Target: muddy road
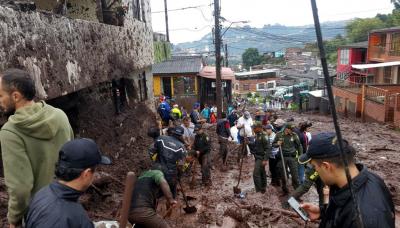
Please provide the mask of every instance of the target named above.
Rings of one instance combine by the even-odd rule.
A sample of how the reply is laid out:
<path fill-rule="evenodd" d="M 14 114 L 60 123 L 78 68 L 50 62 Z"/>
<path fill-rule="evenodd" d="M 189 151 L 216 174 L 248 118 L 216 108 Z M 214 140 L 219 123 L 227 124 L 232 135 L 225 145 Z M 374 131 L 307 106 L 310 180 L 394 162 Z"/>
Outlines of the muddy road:
<path fill-rule="evenodd" d="M 246 195 L 241 199 L 234 196 L 233 188 L 237 183 L 239 172 L 237 160 L 237 144 L 230 145 L 231 151 L 228 157 L 228 167 L 225 171 L 221 169 L 221 161 L 217 161 L 218 153 L 218 144 L 214 126 L 208 126 L 206 130 L 212 140 L 212 152 L 214 157 L 212 175 L 213 186 L 204 188 L 201 184 L 201 176 L 199 164 L 195 170 L 196 183 L 191 189 L 189 183 L 191 179 L 191 175 L 183 176 L 183 186 L 186 194 L 195 198 L 189 203 L 196 206 L 198 210 L 196 214 L 184 214 L 183 207 L 185 206 L 180 193 L 179 197 L 181 206 L 173 212 L 168 221 L 172 227 L 304 227 L 304 222 L 291 211 L 282 210 L 281 203 L 281 188 L 270 186 L 270 179 L 268 178 L 267 194 L 255 193 L 252 177 L 254 162 L 253 157 L 247 157 L 244 161 L 243 167 L 242 180 L 239 186 Z M 106 109 L 102 112 L 93 112 L 88 108 L 89 117 L 82 122 L 84 131 L 80 132 L 81 136 L 95 138 L 103 150 L 115 161 L 113 166 L 99 169 L 99 180 L 95 183 L 103 193 L 109 193 L 102 196 L 91 189 L 80 199 L 93 220 L 115 220 L 116 213 L 119 206 L 123 190 L 124 174 L 129 171 L 139 173 L 151 166 L 147 153 L 147 147 L 152 141 L 146 137 L 146 130 L 154 116 L 140 120 L 133 118 L 144 111 L 140 108 L 135 108 L 111 121 L 105 117 L 110 114 Z M 400 132 L 392 130 L 389 126 L 377 123 L 362 123 L 356 120 L 340 118 L 340 122 L 344 137 L 352 143 L 358 151 L 357 159 L 384 179 L 392 194 L 396 207 L 396 227 L 400 227 Z M 331 117 L 309 114 L 300 114 L 289 112 L 278 112 L 283 119 L 293 117 L 296 124 L 302 121 L 308 120 L 313 122 L 312 134 L 324 131 L 334 131 Z M 4 227 L 7 203 L 7 196 L 2 178 L 0 178 L 0 227 Z M 301 199 L 305 201 L 317 202 L 318 198 L 314 188 Z M 165 210 L 164 205 L 161 199 L 159 206 L 161 213 Z M 310 223 L 307 227 L 317 227 L 317 223 Z"/>

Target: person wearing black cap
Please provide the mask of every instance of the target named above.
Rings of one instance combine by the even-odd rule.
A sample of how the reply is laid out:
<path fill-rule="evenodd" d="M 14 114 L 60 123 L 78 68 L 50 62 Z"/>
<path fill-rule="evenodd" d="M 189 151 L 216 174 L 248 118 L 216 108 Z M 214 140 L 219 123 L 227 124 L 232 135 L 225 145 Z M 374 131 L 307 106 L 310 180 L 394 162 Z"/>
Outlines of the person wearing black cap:
<path fill-rule="evenodd" d="M 320 207 L 309 203 L 305 203 L 300 206 L 308 213 L 311 220 L 321 219 L 320 227 L 339 227 L 344 228 L 357 227 L 356 209 L 353 203 L 345 172 L 345 168 L 341 158 L 340 151 L 335 133 L 334 132 L 316 134 L 311 141 L 307 153 L 300 156 L 299 161 L 304 163 L 308 162 L 315 168 L 323 182 L 330 187 L 329 194 L 329 201 L 326 211 L 321 211 Z M 364 228 L 386 227 L 395 228 L 395 216 L 393 200 L 387 187 L 381 178 L 367 169 L 364 165 L 356 164 L 354 160 L 355 150 L 346 140 L 343 140 L 343 148 L 348 165 L 356 200 L 360 211 L 363 225 Z"/>
<path fill-rule="evenodd" d="M 194 142 L 193 148 L 196 152 L 196 157 L 198 158 L 199 162 L 201 165 L 202 179 L 202 183 L 207 186 L 209 186 L 212 184 L 211 179 L 211 173 L 210 169 L 211 163 L 210 159 L 211 146 L 211 142 L 207 134 L 202 130 L 202 126 L 201 124 L 197 124 L 194 130 L 196 134 Z"/>
<path fill-rule="evenodd" d="M 108 165 L 112 163 L 107 156 L 102 156 L 97 144 L 92 139 L 83 138 L 70 141 L 63 145 L 59 152 L 59 159 L 56 165 L 55 175 L 57 179 L 47 186 L 37 192 L 30 203 L 28 212 L 25 220 L 26 228 L 45 228 L 49 227 L 68 228 L 94 227 L 82 205 L 77 201 L 83 193 L 92 183 L 96 166 L 101 164 Z"/>
<path fill-rule="evenodd" d="M 166 228 L 170 227 L 166 221 L 160 216 L 156 213 L 158 199 L 163 196 L 167 199 L 167 205 L 174 207 L 178 203 L 174 199 L 172 194 L 168 183 L 164 176 L 165 169 L 162 165 L 155 163 L 151 169 L 144 172 L 141 175 L 136 181 L 132 195 L 131 205 L 129 215 L 129 221 L 133 224 L 138 227 L 147 227 L 151 228 L 153 227 Z"/>
<path fill-rule="evenodd" d="M 170 185 L 171 190 L 175 199 L 176 195 L 176 187 L 178 175 L 178 164 L 186 158 L 187 152 L 185 148 L 183 139 L 184 129 L 180 126 L 168 128 L 168 135 L 162 135 L 158 137 L 154 143 L 153 150 L 156 163 L 160 163 L 162 165 L 166 168 L 165 177 Z"/>
<path fill-rule="evenodd" d="M 302 147 L 299 139 L 296 133 L 293 132 L 294 125 L 290 124 L 286 124 L 286 125 L 283 131 L 278 133 L 275 138 L 273 145 L 273 147 L 277 147 L 281 150 L 280 153 L 282 153 L 284 161 L 282 162 L 282 156 L 280 155 L 277 156 L 278 160 L 279 160 L 277 165 L 278 175 L 282 182 L 281 186 L 284 193 L 285 194 L 289 193 L 287 186 L 285 174 L 284 169 L 287 169 L 283 165 L 283 163 L 289 168 L 292 179 L 292 183 L 294 190 L 299 186 L 298 177 L 298 164 L 297 157 L 303 153 Z"/>

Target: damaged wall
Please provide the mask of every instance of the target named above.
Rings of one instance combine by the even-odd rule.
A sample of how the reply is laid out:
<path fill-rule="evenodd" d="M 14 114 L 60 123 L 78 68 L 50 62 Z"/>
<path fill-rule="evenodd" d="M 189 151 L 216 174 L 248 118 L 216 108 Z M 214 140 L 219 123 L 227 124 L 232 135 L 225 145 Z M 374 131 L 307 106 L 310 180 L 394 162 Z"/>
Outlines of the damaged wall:
<path fill-rule="evenodd" d="M 37 84 L 39 98 L 50 99 L 117 78 L 126 77 L 134 77 L 137 72 L 145 71 L 149 73 L 153 60 L 153 38 L 151 25 L 138 20 L 127 18 L 124 27 L 113 26 L 87 21 L 70 19 L 49 13 L 33 12 L 24 13 L 0 6 L 0 57 L 0 70 L 12 67 L 25 68 L 33 75 Z M 145 1 L 145 12 L 150 14 L 149 1 Z M 150 97 L 152 90 L 148 89 Z M 148 14 L 146 18 L 151 18 Z M 148 81 L 150 84 L 151 76 Z"/>

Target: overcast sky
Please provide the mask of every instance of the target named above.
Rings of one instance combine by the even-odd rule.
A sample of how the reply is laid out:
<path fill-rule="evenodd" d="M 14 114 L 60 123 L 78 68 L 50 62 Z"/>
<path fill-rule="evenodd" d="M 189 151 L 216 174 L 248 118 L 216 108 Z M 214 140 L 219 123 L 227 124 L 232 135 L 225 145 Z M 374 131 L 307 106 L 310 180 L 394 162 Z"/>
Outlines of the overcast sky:
<path fill-rule="evenodd" d="M 222 0 L 221 15 L 229 21 L 250 21 L 249 25 L 255 27 L 261 27 L 266 24 L 303 25 L 313 24 L 310 0 Z M 168 9 L 170 10 L 193 6 L 202 6 L 198 8 L 176 11 L 169 11 L 169 17 L 170 39 L 172 43 L 179 43 L 197 40 L 206 34 L 211 31 L 211 27 L 214 23 L 212 15 L 213 5 L 209 6 L 214 0 L 168 0 Z M 393 7 L 389 0 L 317 0 L 321 22 L 342 20 L 354 18 L 358 17 L 362 18 L 375 16 L 377 13 L 386 14 L 391 12 Z M 164 10 L 164 0 L 151 0 L 153 31 L 165 34 L 165 22 L 164 13 L 156 13 Z M 230 23 L 223 23 L 227 26 Z"/>

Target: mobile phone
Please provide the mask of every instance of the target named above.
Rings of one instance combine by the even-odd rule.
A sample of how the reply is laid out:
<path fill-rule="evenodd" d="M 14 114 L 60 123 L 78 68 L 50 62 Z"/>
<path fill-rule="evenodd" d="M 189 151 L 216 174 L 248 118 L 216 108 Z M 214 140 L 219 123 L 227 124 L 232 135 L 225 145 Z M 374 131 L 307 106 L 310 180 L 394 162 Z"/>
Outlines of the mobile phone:
<path fill-rule="evenodd" d="M 305 212 L 303 208 L 301 208 L 299 203 L 294 197 L 290 197 L 288 201 L 287 201 L 292 208 L 297 212 L 304 221 L 309 221 L 308 215 L 306 211 Z"/>

